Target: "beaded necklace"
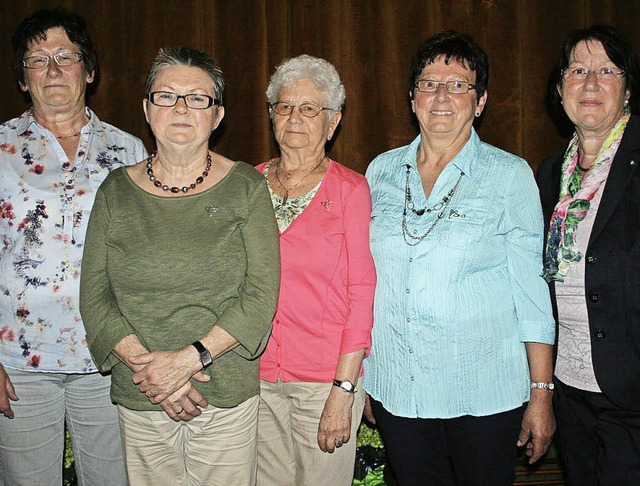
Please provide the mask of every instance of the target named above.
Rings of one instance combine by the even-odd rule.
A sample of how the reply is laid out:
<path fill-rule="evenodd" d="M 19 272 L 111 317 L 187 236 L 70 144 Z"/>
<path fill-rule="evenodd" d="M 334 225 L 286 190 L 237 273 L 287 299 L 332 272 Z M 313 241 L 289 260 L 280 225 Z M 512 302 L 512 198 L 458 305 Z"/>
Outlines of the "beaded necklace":
<path fill-rule="evenodd" d="M 409 183 L 410 170 L 411 166 L 406 164 L 406 174 L 405 197 L 403 214 L 402 219 L 402 227 L 404 240 L 410 246 L 416 246 L 431 233 L 443 217 L 447 207 L 454 195 L 465 172 L 460 171 L 460 176 L 451 190 L 437 203 L 433 207 L 429 208 L 428 207 L 416 209 L 412 197 L 411 189 Z M 420 236 L 416 236 L 412 235 L 407 226 L 407 211 L 411 211 L 418 216 L 421 216 L 425 213 L 438 212 L 437 217 L 425 233 Z"/>
<path fill-rule="evenodd" d="M 207 156 L 206 166 L 201 176 L 197 177 L 194 183 L 192 183 L 188 186 L 184 186 L 181 188 L 164 184 L 155 177 L 152 168 L 152 159 L 156 156 L 156 152 L 154 152 L 148 157 L 146 165 L 148 177 L 155 187 L 160 188 L 164 191 L 169 191 L 172 193 L 177 193 L 181 192 L 186 193 L 190 190 L 195 189 L 197 185 L 201 184 L 208 175 L 212 165 L 212 161 L 210 153 Z"/>

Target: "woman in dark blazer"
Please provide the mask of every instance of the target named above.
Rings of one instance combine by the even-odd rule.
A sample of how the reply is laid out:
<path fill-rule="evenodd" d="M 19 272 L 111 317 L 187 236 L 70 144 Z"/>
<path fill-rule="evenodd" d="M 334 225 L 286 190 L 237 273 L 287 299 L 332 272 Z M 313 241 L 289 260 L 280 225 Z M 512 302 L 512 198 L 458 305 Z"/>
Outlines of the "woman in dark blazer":
<path fill-rule="evenodd" d="M 575 127 L 575 133 L 566 150 L 545 159 L 537 173 L 547 232 L 544 277 L 550 284 L 558 327 L 558 343 L 555 376 L 555 404 L 559 448 L 571 486 L 640 485 L 640 170 L 640 117 L 635 116 L 637 104 L 638 61 L 631 48 L 612 27 L 594 26 L 588 29 L 573 32 L 564 43 L 557 77 L 557 92 L 565 112 Z"/>

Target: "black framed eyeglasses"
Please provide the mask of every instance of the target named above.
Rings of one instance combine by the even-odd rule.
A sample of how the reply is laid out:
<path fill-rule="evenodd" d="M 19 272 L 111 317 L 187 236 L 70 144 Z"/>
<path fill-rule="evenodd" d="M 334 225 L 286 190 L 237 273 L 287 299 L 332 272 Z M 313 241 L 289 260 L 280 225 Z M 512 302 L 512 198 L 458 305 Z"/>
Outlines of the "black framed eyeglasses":
<path fill-rule="evenodd" d="M 51 56 L 42 55 L 32 56 L 23 59 L 23 67 L 30 69 L 39 69 L 46 68 L 49 64 L 52 58 L 58 66 L 67 66 L 75 64 L 82 60 L 82 53 L 78 52 L 61 52 Z"/>
<path fill-rule="evenodd" d="M 203 94 L 195 94 L 179 95 L 176 93 L 165 91 L 155 91 L 147 94 L 147 99 L 154 105 L 162 107 L 172 107 L 176 105 L 179 99 L 183 99 L 187 107 L 193 109 L 207 109 L 214 105 L 222 106 L 222 100 Z"/>
<path fill-rule="evenodd" d="M 322 110 L 336 111 L 327 107 L 323 107 L 311 102 L 304 102 L 297 106 L 285 101 L 279 101 L 269 105 L 272 110 L 277 114 L 281 116 L 289 116 L 292 112 L 294 108 L 298 108 L 298 111 L 304 116 L 310 118 L 317 117 Z"/>
<path fill-rule="evenodd" d="M 424 93 L 436 93 L 441 85 L 444 85 L 448 93 L 453 94 L 466 94 L 470 90 L 475 89 L 475 85 L 465 81 L 459 80 L 454 80 L 446 82 L 440 82 L 433 80 L 418 80 L 414 85 L 417 90 Z"/>

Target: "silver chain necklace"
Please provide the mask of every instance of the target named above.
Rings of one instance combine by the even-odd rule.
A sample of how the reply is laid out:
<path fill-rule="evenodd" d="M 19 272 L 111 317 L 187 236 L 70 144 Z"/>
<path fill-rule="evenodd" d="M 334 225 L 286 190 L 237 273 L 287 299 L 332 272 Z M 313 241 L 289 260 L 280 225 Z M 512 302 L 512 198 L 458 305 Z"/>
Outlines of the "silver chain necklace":
<path fill-rule="evenodd" d="M 460 176 L 451 190 L 437 203 L 433 207 L 429 208 L 428 207 L 416 209 L 412 197 L 411 189 L 409 184 L 410 170 L 411 166 L 406 164 L 406 174 L 405 197 L 402 224 L 403 236 L 406 243 L 410 246 L 416 246 L 432 232 L 444 215 L 446 209 L 453 197 L 457 189 L 462 178 L 466 174 L 460 170 Z M 411 211 L 418 216 L 422 216 L 425 213 L 438 212 L 437 216 L 435 220 L 424 234 L 417 236 L 412 235 L 408 228 L 407 221 L 407 211 Z"/>

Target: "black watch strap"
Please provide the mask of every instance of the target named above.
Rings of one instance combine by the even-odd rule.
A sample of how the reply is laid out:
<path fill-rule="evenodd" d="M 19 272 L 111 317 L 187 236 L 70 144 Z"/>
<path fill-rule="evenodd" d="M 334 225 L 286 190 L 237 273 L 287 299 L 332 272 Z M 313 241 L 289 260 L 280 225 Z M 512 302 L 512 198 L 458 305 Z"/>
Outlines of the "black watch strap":
<path fill-rule="evenodd" d="M 212 357 L 210 353 L 204 345 L 200 341 L 196 341 L 191 344 L 198 351 L 200 360 L 202 365 L 202 369 L 206 368 L 212 364 Z"/>

